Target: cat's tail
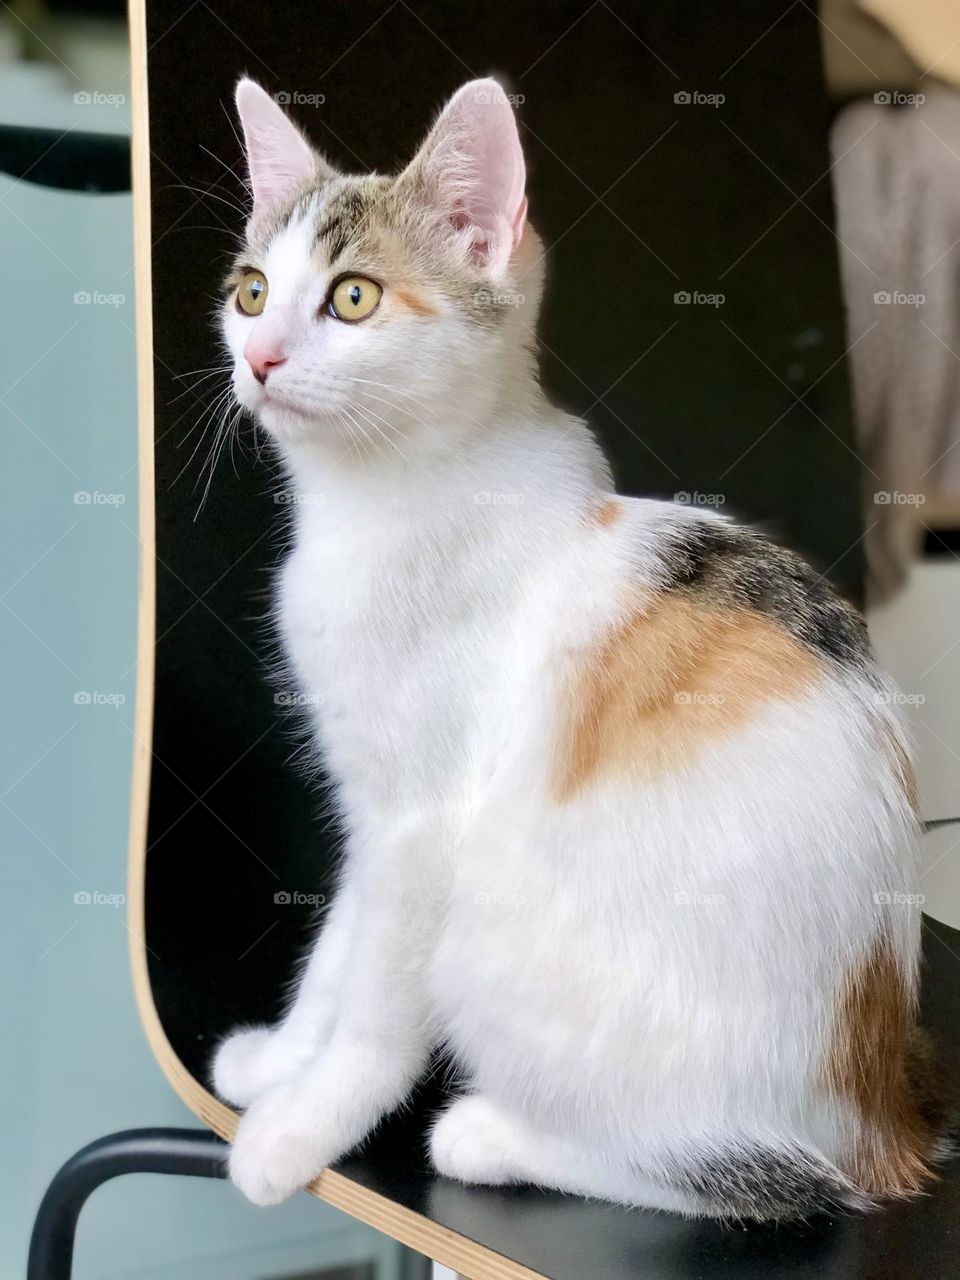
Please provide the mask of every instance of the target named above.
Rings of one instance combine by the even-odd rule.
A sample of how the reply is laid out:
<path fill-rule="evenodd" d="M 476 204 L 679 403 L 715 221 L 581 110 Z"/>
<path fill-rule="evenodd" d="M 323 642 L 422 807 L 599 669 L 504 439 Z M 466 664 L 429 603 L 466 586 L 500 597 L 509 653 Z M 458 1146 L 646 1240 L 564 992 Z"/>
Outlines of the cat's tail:
<path fill-rule="evenodd" d="M 668 1178 L 675 1189 L 690 1201 L 693 1214 L 726 1219 L 780 1221 L 811 1217 L 820 1212 L 835 1212 L 839 1209 L 870 1209 L 871 1198 L 835 1165 L 799 1143 L 769 1143 L 742 1139 L 714 1145 L 711 1150 L 701 1150 L 689 1160 L 679 1157 L 674 1163 Z"/>

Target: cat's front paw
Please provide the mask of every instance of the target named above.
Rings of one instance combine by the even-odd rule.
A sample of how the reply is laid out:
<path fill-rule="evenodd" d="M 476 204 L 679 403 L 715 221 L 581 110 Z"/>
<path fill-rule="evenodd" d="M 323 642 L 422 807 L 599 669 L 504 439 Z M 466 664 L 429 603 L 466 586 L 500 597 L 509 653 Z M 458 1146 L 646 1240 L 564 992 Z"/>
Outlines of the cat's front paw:
<path fill-rule="evenodd" d="M 249 1200 L 258 1205 L 272 1205 L 282 1202 L 315 1179 L 341 1152 L 329 1149 L 317 1127 L 318 1111 L 316 1104 L 308 1102 L 301 1087 L 279 1086 L 256 1101 L 241 1119 L 229 1157 L 228 1166 L 231 1179 Z"/>
<path fill-rule="evenodd" d="M 215 1054 L 212 1066 L 212 1081 L 216 1094 L 236 1108 L 245 1109 L 268 1088 L 280 1082 L 283 1068 L 272 1045 L 275 1033 L 265 1026 L 242 1029 L 231 1034 L 220 1044 Z"/>

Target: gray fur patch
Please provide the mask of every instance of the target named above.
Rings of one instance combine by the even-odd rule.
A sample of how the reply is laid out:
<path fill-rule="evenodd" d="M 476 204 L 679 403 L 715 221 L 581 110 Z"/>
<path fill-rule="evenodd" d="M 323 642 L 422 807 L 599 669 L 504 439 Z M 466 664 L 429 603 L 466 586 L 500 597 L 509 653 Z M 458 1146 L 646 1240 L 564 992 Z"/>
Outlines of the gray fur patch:
<path fill-rule="evenodd" d="M 860 614 L 836 595 L 829 583 L 793 552 L 779 546 L 755 530 L 726 523 L 701 523 L 683 524 L 672 533 L 665 556 L 669 589 L 690 593 L 702 601 L 728 608 L 744 608 L 768 616 L 813 652 L 838 664 L 865 667 L 870 661 L 870 647 L 866 626 Z"/>
<path fill-rule="evenodd" d="M 677 1168 L 670 1176 L 670 1184 L 699 1197 L 708 1211 L 724 1217 L 765 1221 L 781 1221 L 808 1217 L 815 1213 L 835 1211 L 841 1207 L 866 1207 L 866 1203 L 832 1166 L 815 1158 L 800 1147 L 779 1149 L 760 1146 L 738 1145 L 727 1154 L 704 1155 L 693 1160 L 689 1166 Z"/>

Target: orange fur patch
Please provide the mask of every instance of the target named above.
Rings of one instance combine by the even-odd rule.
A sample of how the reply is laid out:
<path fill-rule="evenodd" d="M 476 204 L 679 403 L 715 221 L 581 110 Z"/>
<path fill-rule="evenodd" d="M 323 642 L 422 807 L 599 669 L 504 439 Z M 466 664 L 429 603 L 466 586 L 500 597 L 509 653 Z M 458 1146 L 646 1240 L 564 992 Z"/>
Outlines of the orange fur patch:
<path fill-rule="evenodd" d="M 927 1162 L 933 1138 L 929 1125 L 918 1112 L 909 1069 L 915 1032 L 915 1012 L 890 938 L 883 933 L 860 964 L 846 974 L 836 1006 L 831 1046 L 824 1069 L 824 1080 L 831 1092 L 851 1104 L 863 1119 L 863 1128 L 846 1172 L 865 1193 L 877 1197 L 902 1196 L 916 1193 L 931 1174 Z"/>
<path fill-rule="evenodd" d="M 608 527 L 615 523 L 620 517 L 622 513 L 622 509 L 620 504 L 614 500 L 610 499 L 601 504 L 594 514 L 594 522 L 601 527 Z"/>
<path fill-rule="evenodd" d="M 403 286 L 393 287 L 392 294 L 402 306 L 422 316 L 432 316 L 436 314 L 436 310 L 427 300 L 424 296 L 409 288 Z"/>
<path fill-rule="evenodd" d="M 723 610 L 703 607 L 677 593 L 659 597 L 650 608 L 637 610 L 601 644 L 574 685 L 554 780 L 555 793 L 561 801 L 570 798 L 597 776 L 608 773 L 630 773 L 650 776 L 674 770 L 695 757 L 710 739 L 733 731 L 773 699 L 797 697 L 817 681 L 820 664 L 800 644 L 769 620 L 750 610 Z"/>
<path fill-rule="evenodd" d="M 884 723 L 881 730 L 888 753 L 892 758 L 896 780 L 906 803 L 919 820 L 920 808 L 918 785 L 912 761 L 903 743 L 891 728 Z"/>

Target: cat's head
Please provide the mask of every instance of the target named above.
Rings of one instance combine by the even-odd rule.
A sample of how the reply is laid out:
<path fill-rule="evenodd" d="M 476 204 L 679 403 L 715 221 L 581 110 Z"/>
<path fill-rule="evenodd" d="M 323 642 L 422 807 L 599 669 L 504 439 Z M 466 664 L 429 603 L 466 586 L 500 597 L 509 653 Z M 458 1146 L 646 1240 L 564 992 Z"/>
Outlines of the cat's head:
<path fill-rule="evenodd" d="M 492 79 L 469 82 L 448 102 L 413 161 L 398 176 L 340 174 L 313 148 L 270 96 L 249 79 L 240 81 L 235 95 L 244 138 L 253 204 L 242 248 L 227 282 L 222 331 L 232 360 L 235 397 L 283 447 L 350 451 L 353 457 L 415 454 L 447 447 L 494 411 L 496 402 L 528 370 L 541 283 L 539 243 L 526 223 L 525 168 L 513 111 L 503 89 Z"/>

